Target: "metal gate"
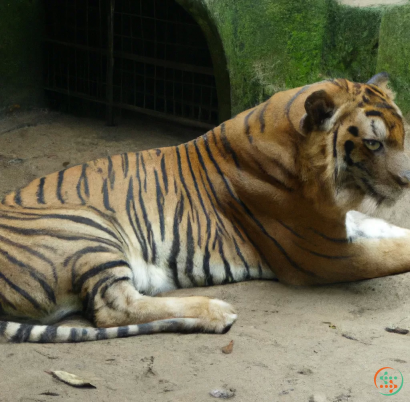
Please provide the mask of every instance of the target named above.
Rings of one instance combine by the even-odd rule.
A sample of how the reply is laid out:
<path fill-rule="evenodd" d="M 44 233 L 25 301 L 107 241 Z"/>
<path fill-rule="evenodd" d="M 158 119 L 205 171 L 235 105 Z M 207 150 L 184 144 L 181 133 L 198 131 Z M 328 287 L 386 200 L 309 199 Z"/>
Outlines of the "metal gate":
<path fill-rule="evenodd" d="M 45 79 L 45 90 L 51 97 L 69 106 L 80 99 L 106 107 L 107 124 L 112 124 L 114 108 L 127 109 L 203 126 L 212 126 L 218 123 L 218 104 L 216 87 L 211 58 L 206 41 L 200 28 L 189 14 L 173 0 L 46 0 Z"/>

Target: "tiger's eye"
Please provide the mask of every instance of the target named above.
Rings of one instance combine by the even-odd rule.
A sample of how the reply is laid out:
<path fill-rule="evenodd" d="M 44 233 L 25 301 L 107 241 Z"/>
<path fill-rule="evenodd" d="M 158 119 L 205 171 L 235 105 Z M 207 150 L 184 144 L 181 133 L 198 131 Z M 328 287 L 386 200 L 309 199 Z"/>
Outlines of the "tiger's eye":
<path fill-rule="evenodd" d="M 380 141 L 372 140 L 364 140 L 364 143 L 367 148 L 372 151 L 377 151 L 381 149 L 382 148 L 382 144 Z"/>

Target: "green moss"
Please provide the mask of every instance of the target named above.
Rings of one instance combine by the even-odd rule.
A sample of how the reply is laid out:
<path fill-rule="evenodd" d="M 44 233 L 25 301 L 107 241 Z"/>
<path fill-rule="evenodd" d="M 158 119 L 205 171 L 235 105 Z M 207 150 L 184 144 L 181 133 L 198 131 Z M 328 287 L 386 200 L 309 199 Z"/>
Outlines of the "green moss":
<path fill-rule="evenodd" d="M 389 73 L 391 77 L 393 86 L 397 93 L 397 103 L 406 115 L 410 115 L 410 5 L 406 6 L 396 7 L 387 10 L 383 16 L 381 25 L 380 38 L 380 45 L 377 66 L 377 71 L 385 71 Z"/>
<path fill-rule="evenodd" d="M 224 47 L 231 84 L 232 114 L 237 113 L 260 102 L 279 90 L 289 87 L 297 86 L 317 79 L 320 73 L 321 57 L 321 52 L 323 45 L 323 35 L 326 24 L 327 12 L 327 0 L 306 0 L 302 2 L 298 0 L 262 0 L 251 2 L 247 0 L 227 0 L 223 1 L 209 0 L 207 2 L 210 11 L 213 16 Z"/>
<path fill-rule="evenodd" d="M 9 106 L 13 104 L 19 104 L 24 108 L 39 105 L 41 101 L 41 37 L 42 17 L 40 0 L 0 0 L 0 89 L 0 112 L 5 110 Z"/>
<path fill-rule="evenodd" d="M 333 1 L 329 1 L 329 13 L 323 55 L 323 73 L 329 77 L 344 77 L 359 82 L 365 82 L 375 74 L 376 68 L 380 27 L 383 10 L 382 8 L 362 8 L 343 6 Z"/>

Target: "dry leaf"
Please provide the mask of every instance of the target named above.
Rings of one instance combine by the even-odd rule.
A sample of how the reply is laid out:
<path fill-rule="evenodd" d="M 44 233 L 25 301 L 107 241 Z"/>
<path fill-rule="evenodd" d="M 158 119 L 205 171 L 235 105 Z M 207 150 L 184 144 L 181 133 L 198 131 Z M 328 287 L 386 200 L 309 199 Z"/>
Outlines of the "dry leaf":
<path fill-rule="evenodd" d="M 229 344 L 225 346 L 221 349 L 224 354 L 231 354 L 233 350 L 234 341 L 232 339 Z"/>
<path fill-rule="evenodd" d="M 96 388 L 94 385 L 87 381 L 73 374 L 63 371 L 46 371 L 46 373 L 51 375 L 55 378 L 65 383 L 74 387 L 91 388 Z"/>

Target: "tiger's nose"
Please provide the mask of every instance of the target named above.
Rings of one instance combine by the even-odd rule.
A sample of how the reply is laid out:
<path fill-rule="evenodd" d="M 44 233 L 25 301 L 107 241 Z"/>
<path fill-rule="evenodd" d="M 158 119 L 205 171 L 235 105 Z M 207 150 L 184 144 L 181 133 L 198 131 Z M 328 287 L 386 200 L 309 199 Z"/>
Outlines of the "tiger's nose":
<path fill-rule="evenodd" d="M 410 183 L 410 171 L 404 171 L 398 175 L 398 180 L 400 184 L 404 186 L 408 186 Z"/>

